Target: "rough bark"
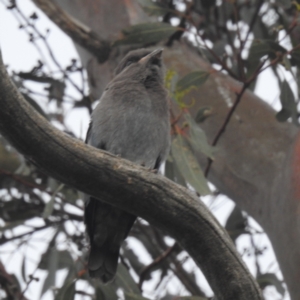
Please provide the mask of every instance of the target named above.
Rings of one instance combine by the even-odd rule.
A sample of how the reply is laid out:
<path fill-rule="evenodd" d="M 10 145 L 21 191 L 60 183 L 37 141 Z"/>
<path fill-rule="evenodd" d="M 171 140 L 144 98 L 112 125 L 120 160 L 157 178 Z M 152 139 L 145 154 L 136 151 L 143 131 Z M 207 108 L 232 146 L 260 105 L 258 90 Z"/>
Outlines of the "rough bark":
<path fill-rule="evenodd" d="M 0 62 L 0 124 L 0 131 L 16 148 L 24 156 L 39 167 L 55 178 L 67 184 L 106 202 L 142 217 L 154 225 L 170 233 L 193 258 L 204 273 L 219 300 L 247 300 L 262 299 L 259 288 L 240 258 L 228 235 L 208 210 L 193 193 L 169 180 L 142 167 L 108 153 L 89 146 L 57 130 L 33 109 L 23 98 L 9 79 L 1 59 Z"/>
<path fill-rule="evenodd" d="M 251 92 L 247 92 L 244 96 L 230 123 L 217 146 L 218 151 L 210 172 L 209 178 L 221 192 L 227 195 L 257 220 L 267 233 L 272 243 L 292 299 L 300 299 L 299 279 L 300 275 L 300 224 L 299 204 L 300 196 L 299 181 L 300 173 L 299 164 L 300 146 L 298 129 L 290 123 L 280 123 L 276 121 L 274 110 Z M 88 26 L 102 38 L 114 40 L 122 28 L 138 22 L 144 22 L 148 19 L 138 6 L 137 1 L 126 0 L 98 0 L 80 1 L 63 0 L 58 3 L 70 14 Z M 236 97 L 235 93 L 240 89 L 239 83 L 228 77 L 213 72 L 206 84 L 198 90 L 188 95 L 187 102 L 190 103 L 189 99 L 193 98 L 197 101 L 190 111 L 194 115 L 200 107 L 211 106 L 213 114 L 200 125 L 205 131 L 211 142 L 222 124 L 229 109 Z M 168 68 L 177 71 L 180 76 L 194 70 L 210 70 L 210 66 L 205 63 L 192 48 L 180 43 L 166 49 L 164 57 Z M 81 58 L 88 71 L 92 95 L 96 98 L 102 93 L 103 89 L 111 77 L 113 68 L 122 54 L 121 51 L 111 54 L 109 60 L 103 64 L 99 64 L 88 52 L 78 47 Z M 206 159 L 199 154 L 199 162 L 206 167 Z"/>

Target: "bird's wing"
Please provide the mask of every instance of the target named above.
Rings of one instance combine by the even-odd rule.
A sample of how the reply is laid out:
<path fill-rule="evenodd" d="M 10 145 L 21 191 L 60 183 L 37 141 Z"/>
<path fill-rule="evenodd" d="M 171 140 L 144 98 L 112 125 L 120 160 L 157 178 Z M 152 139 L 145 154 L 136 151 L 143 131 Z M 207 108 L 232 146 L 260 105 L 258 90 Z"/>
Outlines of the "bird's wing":
<path fill-rule="evenodd" d="M 116 273 L 121 244 L 127 236 L 136 218 L 136 216 L 129 214 L 110 205 L 102 202 L 95 198 L 87 195 L 85 197 L 85 214 L 84 219 L 91 246 L 90 251 L 88 265 L 90 276 L 99 278 L 105 283 L 113 280 Z M 91 120 L 87 133 L 85 143 L 92 144 L 92 140 L 91 137 L 93 129 L 93 123 Z M 101 142 L 97 146 L 101 149 L 106 150 L 103 144 Z"/>
<path fill-rule="evenodd" d="M 92 120 L 90 120 L 89 126 L 86 137 L 85 142 L 87 145 L 90 138 L 92 129 Z"/>

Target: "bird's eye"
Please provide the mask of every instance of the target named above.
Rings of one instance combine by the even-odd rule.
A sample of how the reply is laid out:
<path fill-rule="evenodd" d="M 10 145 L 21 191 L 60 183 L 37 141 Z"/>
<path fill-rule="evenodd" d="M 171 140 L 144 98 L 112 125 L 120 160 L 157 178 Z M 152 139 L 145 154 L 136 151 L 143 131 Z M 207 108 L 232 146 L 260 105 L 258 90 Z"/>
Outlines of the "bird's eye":
<path fill-rule="evenodd" d="M 134 62 L 132 60 L 128 60 L 125 64 L 124 68 L 132 64 Z"/>
<path fill-rule="evenodd" d="M 152 59 L 152 63 L 153 65 L 157 65 L 157 66 L 161 67 L 161 60 L 157 58 L 153 58 L 155 59 Z"/>

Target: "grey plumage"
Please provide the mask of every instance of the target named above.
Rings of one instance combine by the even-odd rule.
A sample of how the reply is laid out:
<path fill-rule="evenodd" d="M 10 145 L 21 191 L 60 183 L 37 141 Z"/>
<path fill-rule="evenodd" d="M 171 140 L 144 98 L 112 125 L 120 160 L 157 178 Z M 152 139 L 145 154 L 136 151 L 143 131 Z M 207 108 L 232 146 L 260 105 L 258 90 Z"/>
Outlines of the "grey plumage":
<path fill-rule="evenodd" d="M 105 150 L 151 169 L 158 169 L 160 165 L 166 158 L 170 145 L 170 134 L 169 109 L 166 92 L 163 86 L 163 67 L 161 58 L 162 48 L 152 52 L 147 49 L 139 49 L 128 53 L 121 61 L 115 71 L 116 76 L 108 85 L 92 115 L 86 142 L 95 147 Z M 85 220 L 90 241 L 91 247 L 88 265 L 90 277 L 99 277 L 104 283 L 112 280 L 116 272 L 121 244 L 128 234 L 137 217 L 90 197 L 86 203 Z"/>

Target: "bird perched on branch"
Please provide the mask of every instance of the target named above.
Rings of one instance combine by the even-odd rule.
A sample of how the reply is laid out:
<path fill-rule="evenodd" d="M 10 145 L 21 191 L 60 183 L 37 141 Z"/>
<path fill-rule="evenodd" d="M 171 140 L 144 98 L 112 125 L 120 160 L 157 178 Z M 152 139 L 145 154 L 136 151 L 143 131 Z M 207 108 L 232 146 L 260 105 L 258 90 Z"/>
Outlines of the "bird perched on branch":
<path fill-rule="evenodd" d="M 166 91 L 163 85 L 164 76 L 163 72 L 162 49 L 152 51 L 147 49 L 140 49 L 129 52 L 121 61 L 116 70 L 116 77 L 109 83 L 91 117 L 91 121 L 86 140 L 88 144 L 120 156 L 133 162 L 151 169 L 158 169 L 168 154 L 170 145 L 170 135 L 169 108 Z M 88 263 L 89 272 L 90 276 L 99 278 L 105 283 L 113 280 L 116 273 L 120 248 L 123 241 L 127 236 L 137 217 L 91 197 L 87 198 L 85 211 L 85 222 L 91 246 Z"/>

